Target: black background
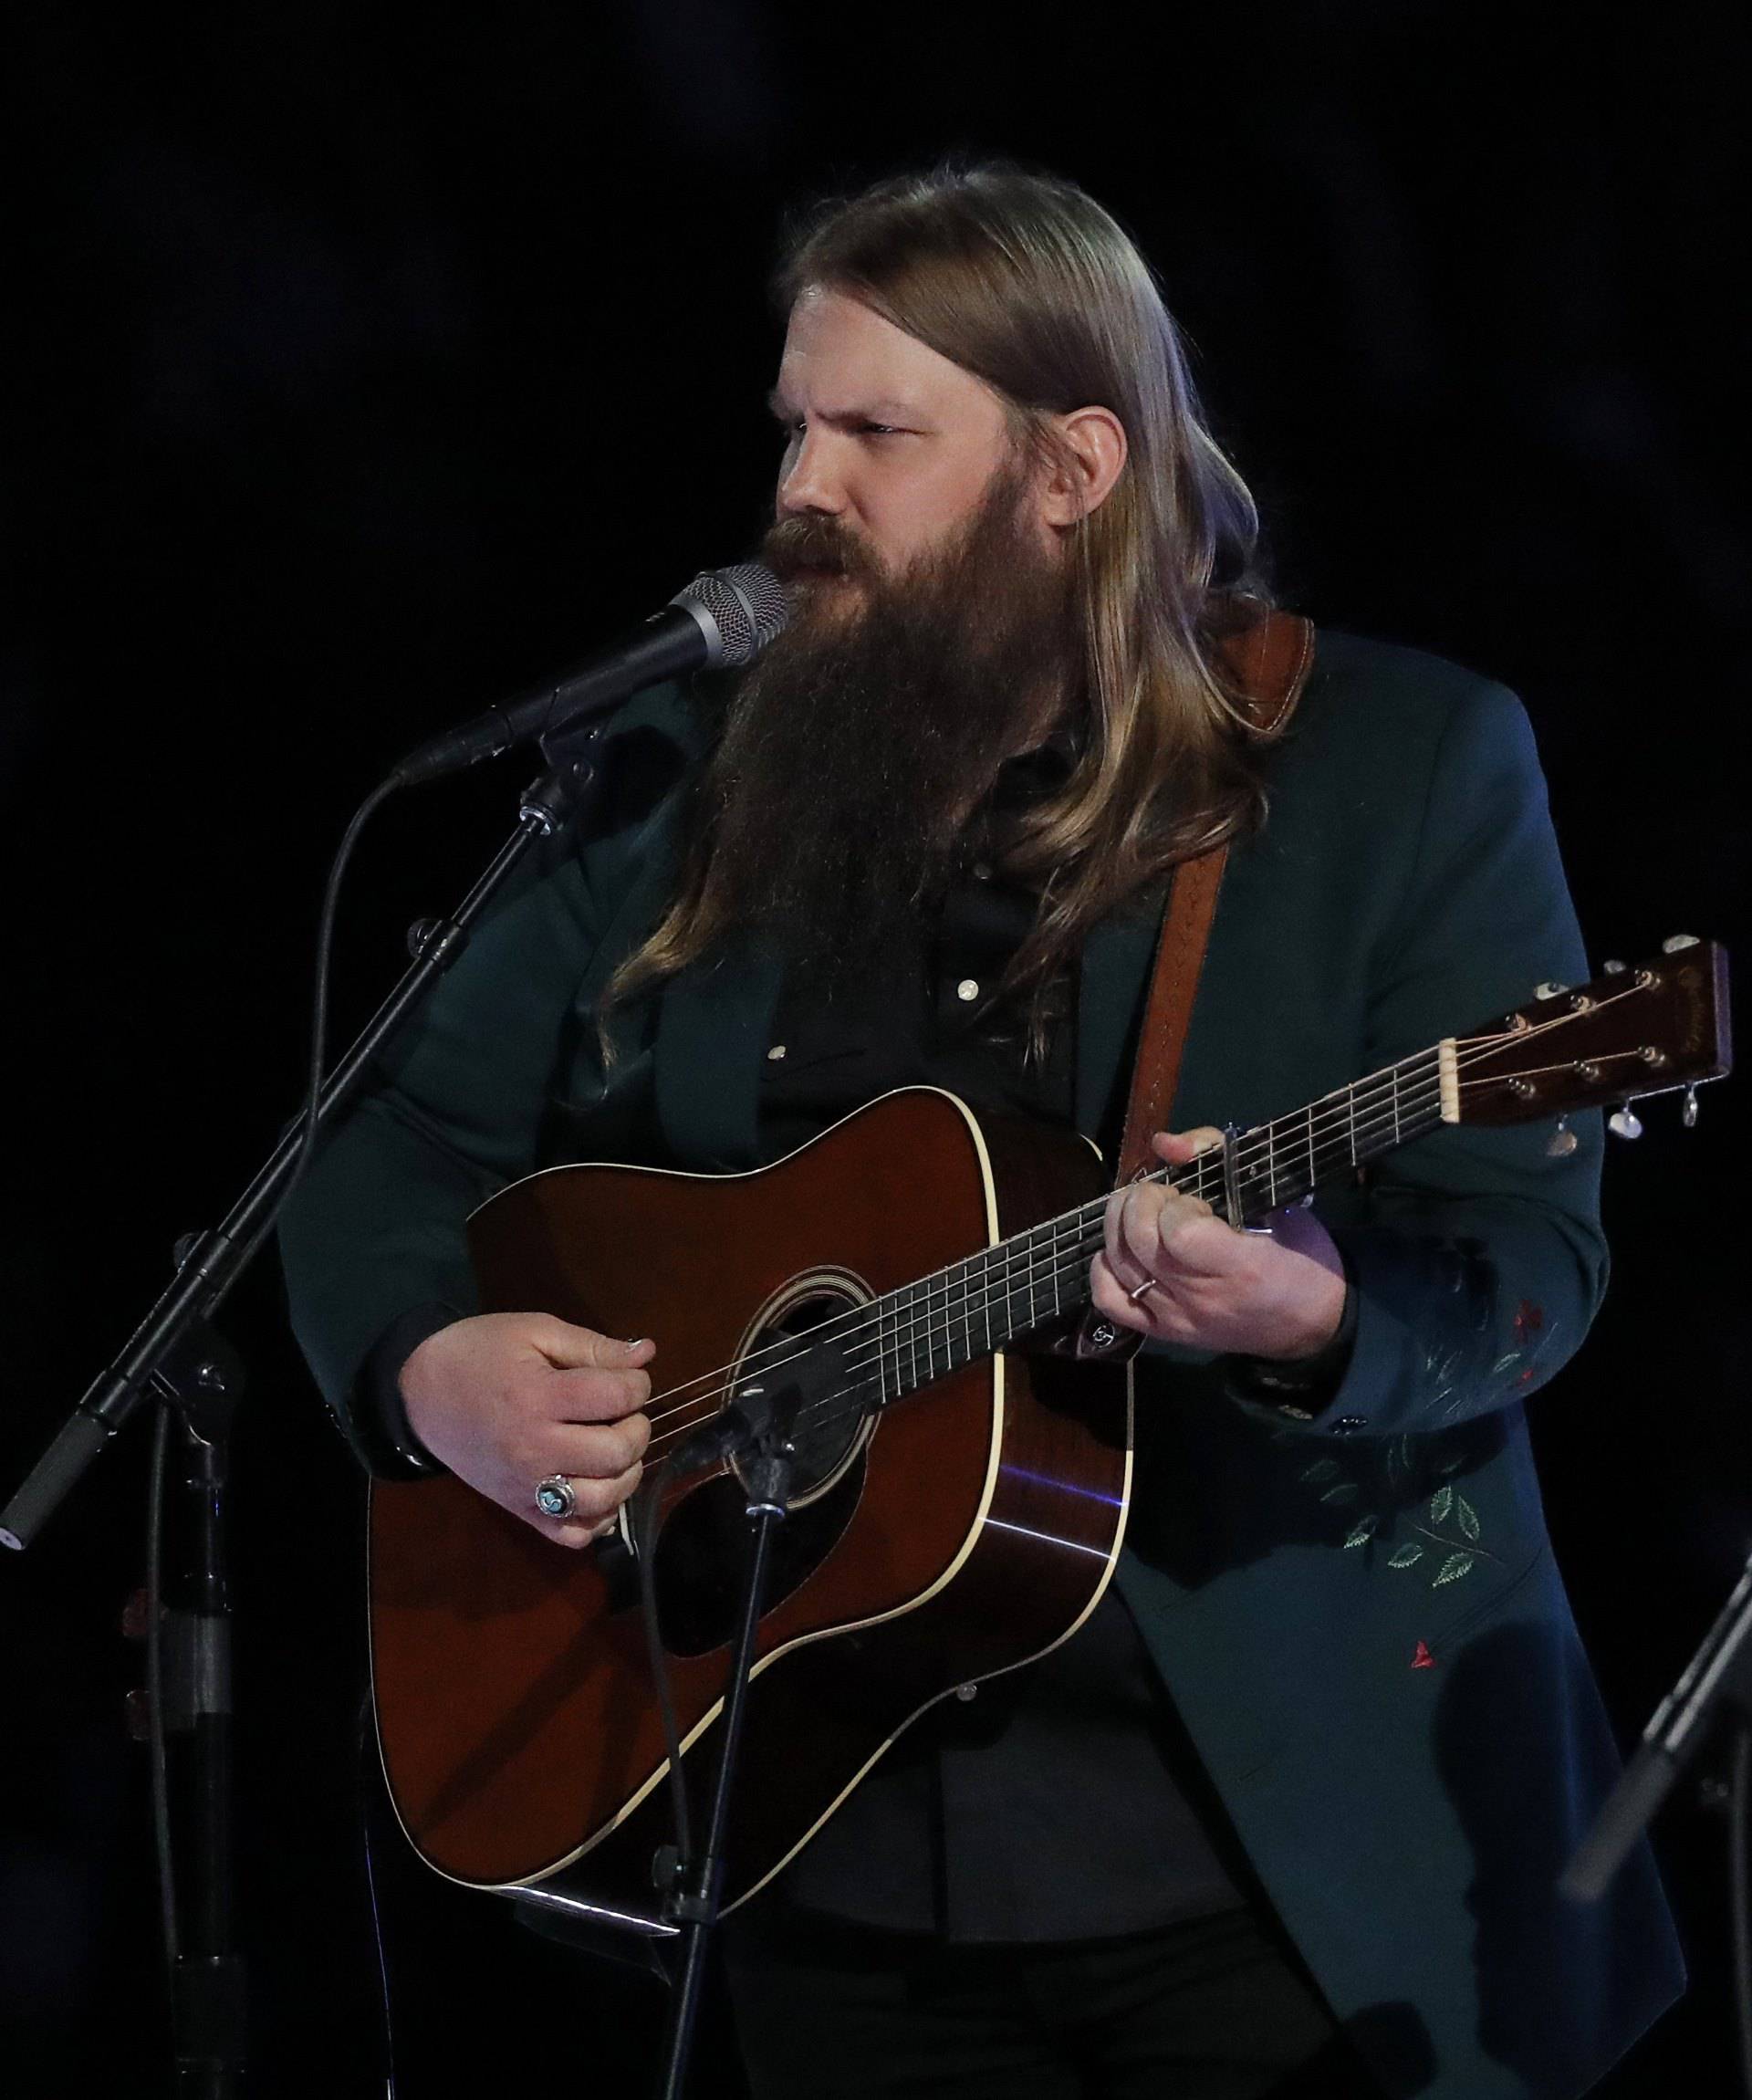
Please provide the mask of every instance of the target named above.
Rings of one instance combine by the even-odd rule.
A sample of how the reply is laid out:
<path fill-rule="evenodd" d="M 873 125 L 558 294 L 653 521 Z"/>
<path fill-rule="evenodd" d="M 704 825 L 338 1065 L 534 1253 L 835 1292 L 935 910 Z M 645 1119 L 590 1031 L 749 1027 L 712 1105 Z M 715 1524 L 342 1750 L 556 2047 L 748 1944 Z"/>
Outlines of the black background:
<path fill-rule="evenodd" d="M 444 28 L 308 2 L 117 17 L 25 5 L 8 18 L 6 539 L 14 601 L 0 637 L 10 1117 L 0 1489 L 16 1480 L 165 1277 L 175 1234 L 217 1217 L 297 1097 L 318 884 L 349 810 L 402 747 L 547 670 L 750 544 L 777 457 L 761 400 L 777 352 L 763 281 L 785 205 L 950 150 L 1007 153 L 1079 179 L 1141 238 L 1193 339 L 1215 421 L 1263 501 L 1288 601 L 1321 621 L 1429 647 L 1505 679 L 1527 699 L 1592 954 L 1641 956 L 1674 930 L 1733 935 L 1740 858 L 1736 728 L 1749 665 L 1748 524 L 1723 457 L 1742 436 L 1745 52 L 1678 7 L 1613 28 L 1598 10 L 1383 1 L 1272 11 L 820 10 L 768 0 L 516 0 Z M 1691 1651 L 1752 1541 L 1740 1372 L 1747 1318 L 1736 1190 L 1742 1118 L 1733 1084 L 1706 1094 L 1694 1135 L 1667 1103 L 1609 1165 L 1617 1278 L 1592 1341 L 1535 1411 L 1554 1531 L 1609 1702 L 1628 1740 Z M 244 1895 L 259 2092 L 381 2092 L 376 1968 L 359 1862 L 360 1484 L 289 1348 L 274 1275 L 262 1273 L 226 1315 L 255 1376 L 237 1456 Z M 0 1566 L 7 1783 L 0 1798 L 0 2000 L 9 2092 L 165 2091 L 141 1754 L 121 1735 L 120 1698 L 140 1669 L 116 1623 L 142 1562 L 143 1416 L 24 1559 Z M 640 1984 L 571 1966 L 390 1847 L 380 1862 L 407 2092 L 642 2073 L 658 2007 Z M 403 923 L 452 902 L 508 822 L 520 774 L 508 762 L 391 809 L 369 836 L 343 914 L 337 1019 L 348 1029 L 398 967 Z M 1728 2089 L 1724 1825 L 1684 1792 L 1659 1833 L 1696 1980 L 1692 1995 L 1608 2082 L 1614 2095 Z"/>

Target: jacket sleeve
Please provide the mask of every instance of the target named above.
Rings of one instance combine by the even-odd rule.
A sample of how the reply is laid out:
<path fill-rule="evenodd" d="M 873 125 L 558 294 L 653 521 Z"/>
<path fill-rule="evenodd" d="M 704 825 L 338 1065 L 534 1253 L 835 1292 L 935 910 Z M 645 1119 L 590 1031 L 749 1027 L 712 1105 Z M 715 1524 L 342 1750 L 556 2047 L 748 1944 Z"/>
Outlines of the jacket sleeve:
<path fill-rule="evenodd" d="M 1386 1156 L 1360 1189 L 1340 1189 L 1317 1206 L 1345 1258 L 1356 1307 L 1349 1363 L 1336 1391 L 1305 1405 L 1288 1395 L 1265 1409 L 1321 1433 L 1386 1435 L 1435 1430 L 1521 1401 L 1549 1379 L 1578 1348 L 1603 1294 L 1608 1265 L 1597 1204 L 1603 1135 L 1598 1111 L 1570 1116 L 1573 1150 L 1551 1149 L 1552 1121 L 1492 1129 L 1461 1121 Z M 1378 1068 L 1525 1002 L 1542 980 L 1583 983 L 1590 975 L 1552 830 L 1530 727 L 1519 703 L 1501 687 L 1476 685 L 1455 705 L 1436 748 L 1405 893 L 1371 967 L 1365 1071 Z"/>
<path fill-rule="evenodd" d="M 376 1083 L 324 1144 L 286 1211 L 278 1229 L 293 1328 L 318 1385 L 358 1455 L 372 1472 L 395 1478 L 434 1468 L 408 1427 L 394 1376 L 422 1336 L 477 1308 L 463 1230 L 469 1213 L 488 1195 L 531 1168 L 568 1019 L 599 933 L 598 912 L 579 858 L 565 835 L 535 851 L 381 1066 Z"/>

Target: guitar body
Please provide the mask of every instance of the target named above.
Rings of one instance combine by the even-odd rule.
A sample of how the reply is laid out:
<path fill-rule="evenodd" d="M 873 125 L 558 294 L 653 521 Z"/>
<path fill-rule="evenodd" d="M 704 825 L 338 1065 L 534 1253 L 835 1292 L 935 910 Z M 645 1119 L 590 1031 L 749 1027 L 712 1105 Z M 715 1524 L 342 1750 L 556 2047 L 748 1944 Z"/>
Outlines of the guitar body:
<path fill-rule="evenodd" d="M 726 1863 L 725 1907 L 745 1901 L 803 1845 L 912 1719 L 958 1687 L 1021 1665 L 1063 1640 L 1091 1611 L 1111 1575 L 1124 1523 L 1132 1463 L 1129 1373 L 1044 1352 L 1008 1350 L 946 1374 L 870 1416 L 816 1396 L 799 1417 L 797 1501 L 776 1538 L 774 1579 L 760 1632 Z M 383 1771 L 412 1844 L 443 1875 L 479 1886 L 532 1888 L 581 1909 L 662 1931 L 651 1860 L 673 1835 L 662 1734 L 645 1646 L 635 1567 L 622 1540 L 578 1552 L 556 1546 L 451 1477 L 372 1488 L 370 1547 L 371 1668 Z M 494 1196 L 469 1222 L 484 1310 L 541 1310 L 611 1334 L 653 1336 L 653 1453 L 668 1421 L 710 1419 L 752 1352 L 786 1365 L 786 1337 L 843 1331 L 860 1306 L 1099 1194 L 1097 1156 L 1075 1134 L 981 1121 L 952 1095 L 920 1088 L 883 1097 L 771 1168 L 716 1178 L 614 1166 L 565 1166 L 535 1175 Z M 723 1463 L 709 1463 L 666 1485 L 653 1562 L 674 1701 L 694 1799 L 702 1803 L 714 1760 L 744 1551 L 743 1489 Z"/>

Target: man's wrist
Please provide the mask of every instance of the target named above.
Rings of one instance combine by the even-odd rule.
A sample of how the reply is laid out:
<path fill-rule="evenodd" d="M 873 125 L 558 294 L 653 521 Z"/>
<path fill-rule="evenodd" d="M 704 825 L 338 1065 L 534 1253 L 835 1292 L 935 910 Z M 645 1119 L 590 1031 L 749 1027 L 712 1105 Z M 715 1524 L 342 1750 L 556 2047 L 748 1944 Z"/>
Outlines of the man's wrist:
<path fill-rule="evenodd" d="M 454 1306 L 433 1301 L 404 1311 L 382 1334 L 366 1359 L 355 1388 L 355 1408 L 371 1470 L 394 1476 L 416 1477 L 445 1470 L 421 1440 L 409 1416 L 401 1375 L 409 1360 L 424 1343 L 463 1316 Z"/>
<path fill-rule="evenodd" d="M 1358 1293 L 1347 1275 L 1338 1324 L 1329 1338 L 1310 1353 L 1288 1359 L 1234 1353 L 1223 1359 L 1225 1381 L 1234 1396 L 1293 1413 L 1298 1418 L 1312 1419 L 1334 1400 L 1350 1364 L 1358 1321 Z"/>

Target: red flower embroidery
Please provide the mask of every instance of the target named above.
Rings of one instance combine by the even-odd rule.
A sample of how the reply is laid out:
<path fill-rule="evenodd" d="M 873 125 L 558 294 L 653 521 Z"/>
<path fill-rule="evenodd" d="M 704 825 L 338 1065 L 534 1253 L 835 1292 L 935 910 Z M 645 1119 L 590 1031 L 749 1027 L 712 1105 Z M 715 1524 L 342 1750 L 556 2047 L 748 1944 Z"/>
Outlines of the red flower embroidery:
<path fill-rule="evenodd" d="M 1417 1643 L 1410 1667 L 1415 1669 L 1429 1668 L 1434 1666 L 1434 1659 L 1425 1642 L 1421 1638 Z"/>

